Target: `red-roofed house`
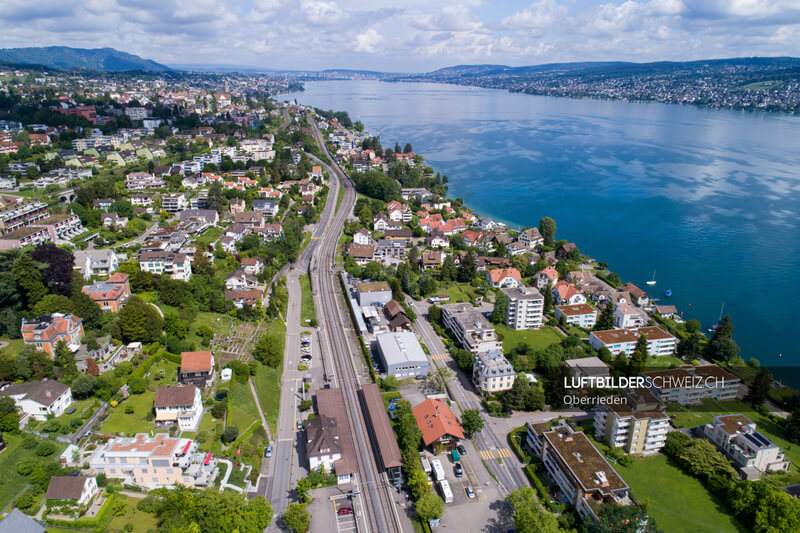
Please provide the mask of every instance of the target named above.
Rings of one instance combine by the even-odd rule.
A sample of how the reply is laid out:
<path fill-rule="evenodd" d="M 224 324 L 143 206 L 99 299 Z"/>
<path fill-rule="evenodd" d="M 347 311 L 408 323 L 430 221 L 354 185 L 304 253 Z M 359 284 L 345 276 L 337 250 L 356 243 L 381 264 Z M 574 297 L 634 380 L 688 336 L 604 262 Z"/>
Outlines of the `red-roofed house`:
<path fill-rule="evenodd" d="M 521 281 L 521 276 L 518 270 L 512 267 L 512 268 L 490 270 L 486 272 L 487 281 L 495 288 L 515 288 L 519 286 Z"/>
<path fill-rule="evenodd" d="M 552 294 L 555 301 L 556 305 L 572 305 L 586 303 L 586 298 L 582 290 L 577 289 L 574 285 L 564 280 L 561 280 L 552 287 Z"/>
<path fill-rule="evenodd" d="M 462 239 L 463 243 L 467 246 L 475 246 L 483 240 L 484 235 L 482 231 L 477 231 L 467 230 L 462 233 Z"/>
<path fill-rule="evenodd" d="M 412 412 L 421 431 L 424 444 L 433 448 L 442 447 L 447 450 L 453 450 L 460 439 L 465 438 L 462 426 L 457 418 L 452 412 L 446 402 L 431 399 L 427 399 L 413 408 Z"/>
<path fill-rule="evenodd" d="M 71 314 L 54 313 L 49 315 L 43 315 L 32 321 L 22 320 L 21 332 L 25 344 L 32 345 L 38 350 L 46 351 L 53 358 L 56 346 L 59 341 L 64 341 L 73 352 L 77 351 L 81 344 L 81 339 L 84 335 L 84 331 L 81 318 Z"/>
<path fill-rule="evenodd" d="M 116 272 L 107 281 L 99 281 L 91 285 L 84 286 L 81 291 L 88 296 L 97 303 L 99 307 L 105 311 L 118 312 L 122 309 L 127 302 L 130 296 L 129 275 L 121 272 Z"/>
<path fill-rule="evenodd" d="M 209 385 L 214 375 L 214 359 L 213 354 L 209 351 L 196 351 L 194 352 L 183 352 L 181 356 L 181 366 L 178 377 L 180 382 L 185 383 L 192 383 L 202 385 Z"/>
<path fill-rule="evenodd" d="M 549 266 L 544 269 L 538 272 L 535 276 L 536 283 L 539 290 L 546 290 L 549 283 L 556 284 L 558 280 L 558 272 L 553 266 Z"/>

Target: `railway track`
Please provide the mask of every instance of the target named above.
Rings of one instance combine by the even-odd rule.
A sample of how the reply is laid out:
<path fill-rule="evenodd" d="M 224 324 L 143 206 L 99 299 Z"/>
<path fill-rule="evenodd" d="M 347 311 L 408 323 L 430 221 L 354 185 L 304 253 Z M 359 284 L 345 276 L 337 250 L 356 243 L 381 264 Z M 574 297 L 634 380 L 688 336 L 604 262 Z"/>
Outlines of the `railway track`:
<path fill-rule="evenodd" d="M 334 263 L 337 243 L 345 221 L 355 202 L 356 196 L 354 186 L 331 157 L 331 179 L 337 181 L 338 187 L 329 194 L 334 206 L 339 187 L 344 187 L 342 207 L 328 222 L 323 231 L 324 236 L 311 260 L 311 272 L 316 284 L 324 320 L 322 327 L 327 337 L 336 374 L 336 381 L 344 396 L 349 430 L 353 444 L 359 478 L 359 487 L 363 496 L 366 518 L 371 530 L 378 532 L 402 532 L 385 477 L 379 470 L 372 452 L 365 419 L 357 394 L 360 384 L 356 362 L 361 360 L 360 352 L 355 356 L 343 327 L 350 322 L 349 316 L 342 312 L 338 288 L 338 270 Z M 312 119 L 313 131 L 322 150 L 328 151 Z"/>

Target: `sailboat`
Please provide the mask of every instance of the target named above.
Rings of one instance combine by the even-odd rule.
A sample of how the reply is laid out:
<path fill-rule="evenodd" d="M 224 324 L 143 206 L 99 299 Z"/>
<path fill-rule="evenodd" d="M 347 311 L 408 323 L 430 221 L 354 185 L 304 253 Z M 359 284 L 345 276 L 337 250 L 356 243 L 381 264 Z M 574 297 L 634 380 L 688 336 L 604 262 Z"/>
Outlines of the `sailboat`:
<path fill-rule="evenodd" d="M 656 281 L 655 276 L 656 272 L 655 269 L 651 280 L 647 281 L 645 285 L 652 286 L 656 284 Z"/>
<path fill-rule="evenodd" d="M 713 333 L 714 332 L 715 332 L 718 327 L 719 323 L 721 320 L 723 314 L 724 308 L 724 303 L 723 301 L 721 308 L 718 320 L 718 322 L 708 328 L 708 331 Z"/>

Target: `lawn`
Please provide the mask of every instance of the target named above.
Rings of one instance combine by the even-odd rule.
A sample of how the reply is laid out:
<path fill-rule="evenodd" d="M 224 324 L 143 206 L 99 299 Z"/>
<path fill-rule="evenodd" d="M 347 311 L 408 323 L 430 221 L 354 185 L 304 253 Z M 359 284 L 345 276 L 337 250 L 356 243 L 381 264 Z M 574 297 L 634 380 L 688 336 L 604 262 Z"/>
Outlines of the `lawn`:
<path fill-rule="evenodd" d="M 4 337 L 0 341 L 7 342 L 10 344 L 1 350 L 0 351 L 0 355 L 16 355 L 23 349 L 24 345 L 24 341 L 21 339 L 11 339 Z"/>
<path fill-rule="evenodd" d="M 219 227 L 211 227 L 202 234 L 202 235 L 195 240 L 195 242 L 204 246 L 209 244 L 214 241 L 222 235 L 223 230 Z"/>
<path fill-rule="evenodd" d="M 237 324 L 236 320 L 227 315 L 209 312 L 198 312 L 192 323 L 192 327 L 186 337 L 186 341 L 194 344 L 197 350 L 203 350 L 201 338 L 195 334 L 197 330 L 202 325 L 208 326 L 213 331 L 215 335 L 230 335 L 231 331 Z M 165 307 L 162 304 L 162 309 Z"/>
<path fill-rule="evenodd" d="M 252 379 L 258 395 L 262 410 L 273 435 L 277 432 L 276 425 L 279 414 L 280 392 L 281 369 L 274 369 L 263 365 L 258 368 L 257 373 Z"/>
<path fill-rule="evenodd" d="M 234 379 L 230 383 L 230 388 L 228 398 L 228 417 L 227 426 L 236 425 L 240 432 L 244 432 L 258 417 L 258 411 L 251 391 L 247 381 L 243 385 Z"/>
<path fill-rule="evenodd" d="M 450 297 L 450 301 L 445 303 L 472 303 L 478 296 L 475 288 L 468 284 L 459 284 L 447 287 L 437 292 L 437 295 L 446 295 Z"/>
<path fill-rule="evenodd" d="M 533 349 L 538 349 L 545 348 L 553 344 L 560 343 L 563 338 L 563 336 L 550 326 L 545 326 L 538 330 L 514 330 L 502 324 L 495 324 L 494 326 L 497 333 L 503 340 L 503 350 L 507 353 L 520 344 L 525 343 Z"/>
<path fill-rule="evenodd" d="M 313 295 L 309 275 L 301 275 L 299 279 L 302 293 L 300 325 L 305 326 L 310 324 L 313 319 L 316 323 L 316 313 L 313 299 Z"/>
<path fill-rule="evenodd" d="M 115 516 L 109 524 L 107 531 L 114 533 L 123 531 L 124 527 L 129 523 L 133 525 L 132 533 L 145 533 L 149 531 L 156 531 L 158 524 L 157 518 L 154 515 L 138 510 L 137 505 L 141 499 L 119 495 L 118 498 L 124 498 L 125 506 L 125 514 L 121 516 Z"/>
<path fill-rule="evenodd" d="M 28 486 L 28 477 L 20 475 L 16 470 L 15 465 L 24 458 L 29 457 L 39 458 L 34 453 L 34 449 L 26 449 L 20 446 L 24 437 L 8 433 L 3 434 L 7 447 L 0 455 L 0 490 L 0 512 L 4 511 Z M 57 445 L 57 450 L 49 459 L 54 460 L 63 452 L 64 446 L 58 443 L 52 442 Z"/>
<path fill-rule="evenodd" d="M 748 530 L 733 517 L 723 501 L 708 492 L 699 480 L 686 474 L 677 467 L 669 463 L 665 455 L 658 455 L 636 460 L 632 467 L 617 466 L 617 470 L 631 487 L 632 492 L 639 501 L 649 501 L 651 514 L 656 521 L 660 530 L 671 532 L 713 533 L 724 532 L 743 532 Z"/>
<path fill-rule="evenodd" d="M 648 357 L 645 364 L 647 368 L 655 368 L 662 369 L 669 368 L 676 366 L 686 365 L 687 363 L 679 358 L 671 355 L 665 355 L 667 356 Z"/>
<path fill-rule="evenodd" d="M 122 402 L 118 405 L 109 409 L 109 415 L 101 428 L 101 432 L 128 436 L 132 436 L 138 433 L 148 433 L 154 429 L 154 423 L 145 419 L 148 413 L 152 412 L 155 393 L 150 390 L 142 394 L 131 394 L 128 399 Z M 129 414 L 124 413 L 127 407 L 132 407 L 134 412 Z"/>

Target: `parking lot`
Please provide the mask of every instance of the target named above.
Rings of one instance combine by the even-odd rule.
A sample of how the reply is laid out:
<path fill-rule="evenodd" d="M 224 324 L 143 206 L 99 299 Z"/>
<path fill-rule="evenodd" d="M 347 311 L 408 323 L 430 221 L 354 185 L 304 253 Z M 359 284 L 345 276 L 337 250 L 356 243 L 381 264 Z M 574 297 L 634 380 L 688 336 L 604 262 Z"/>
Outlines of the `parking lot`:
<path fill-rule="evenodd" d="M 455 465 L 450 454 L 443 453 L 436 456 L 429 453 L 424 453 L 428 460 L 438 459 L 441 463 L 445 474 L 445 478 L 448 482 L 451 488 L 453 495 L 453 502 L 446 504 L 445 508 L 471 503 L 476 503 L 487 499 L 486 490 L 486 486 L 481 484 L 476 474 L 470 458 L 465 455 L 461 455 L 459 461 L 462 466 L 463 476 L 457 477 L 455 473 Z M 476 498 L 469 498 L 467 494 L 467 487 L 472 487 Z M 436 481 L 432 489 L 441 496 L 441 492 Z"/>

